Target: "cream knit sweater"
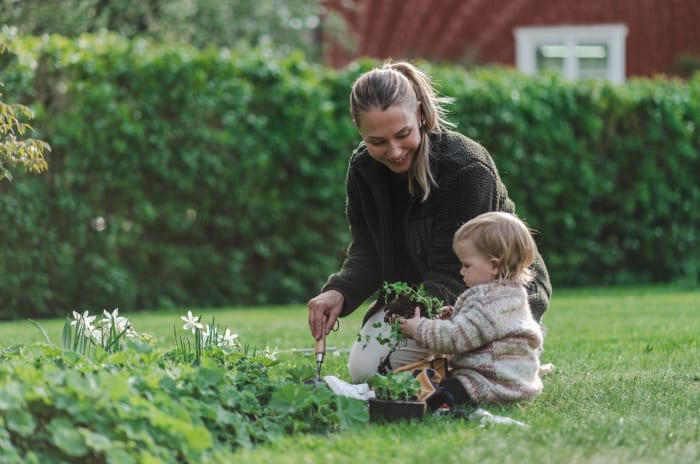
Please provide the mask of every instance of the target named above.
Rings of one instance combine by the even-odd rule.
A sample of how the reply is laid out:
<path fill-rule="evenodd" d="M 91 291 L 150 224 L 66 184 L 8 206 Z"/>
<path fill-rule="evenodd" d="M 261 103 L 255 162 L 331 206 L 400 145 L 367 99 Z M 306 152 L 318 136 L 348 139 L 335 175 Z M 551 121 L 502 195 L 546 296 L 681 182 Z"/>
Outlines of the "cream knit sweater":
<path fill-rule="evenodd" d="M 452 369 L 450 376 L 455 376 L 460 380 L 471 399 L 478 403 L 500 404 L 534 398 L 542 391 L 542 383 L 538 374 L 540 353 L 542 349 L 543 335 L 540 324 L 534 320 L 529 307 L 526 292 L 521 285 L 510 281 L 498 281 L 469 288 L 460 295 L 455 304 L 452 316 L 449 320 L 421 319 L 417 326 L 415 342 L 437 353 L 453 355 L 450 362 Z"/>

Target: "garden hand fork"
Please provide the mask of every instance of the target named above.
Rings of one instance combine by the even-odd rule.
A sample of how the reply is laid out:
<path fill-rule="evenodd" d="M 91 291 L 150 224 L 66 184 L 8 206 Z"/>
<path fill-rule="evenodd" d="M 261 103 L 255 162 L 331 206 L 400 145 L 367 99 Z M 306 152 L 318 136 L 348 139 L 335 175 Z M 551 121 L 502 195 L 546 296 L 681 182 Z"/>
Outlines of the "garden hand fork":
<path fill-rule="evenodd" d="M 322 366 L 326 352 L 326 338 L 325 329 L 326 317 L 324 317 L 322 335 L 320 339 L 316 340 L 315 351 L 316 358 L 317 364 L 317 375 L 314 381 L 315 386 L 323 382 L 320 375 Z"/>

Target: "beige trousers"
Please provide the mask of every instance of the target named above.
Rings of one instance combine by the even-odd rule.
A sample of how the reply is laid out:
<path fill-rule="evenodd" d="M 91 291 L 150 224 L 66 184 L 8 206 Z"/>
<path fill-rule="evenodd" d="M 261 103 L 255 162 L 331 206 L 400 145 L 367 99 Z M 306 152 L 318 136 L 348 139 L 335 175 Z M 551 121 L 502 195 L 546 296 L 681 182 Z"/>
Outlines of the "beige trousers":
<path fill-rule="evenodd" d="M 380 333 L 384 338 L 388 338 L 390 331 L 389 327 L 383 320 L 385 311 L 379 310 L 365 324 L 360 333 L 360 339 L 354 343 L 349 353 L 348 368 L 353 383 L 363 383 L 376 373 L 380 363 L 387 355 L 390 349 L 387 344 L 382 345 L 375 339 Z M 406 364 L 424 359 L 433 353 L 417 345 L 413 340 L 408 340 L 406 344 L 401 344 L 391 356 L 390 360 L 392 368 L 395 369 Z"/>

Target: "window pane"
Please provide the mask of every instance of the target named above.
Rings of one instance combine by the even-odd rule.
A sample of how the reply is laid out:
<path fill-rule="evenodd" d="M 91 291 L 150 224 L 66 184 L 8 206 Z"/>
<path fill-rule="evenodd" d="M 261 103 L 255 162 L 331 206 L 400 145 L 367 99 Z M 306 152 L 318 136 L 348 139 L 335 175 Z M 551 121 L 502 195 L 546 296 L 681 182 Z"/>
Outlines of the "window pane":
<path fill-rule="evenodd" d="M 608 46 L 605 44 L 581 44 L 576 46 L 576 55 L 578 59 L 579 73 L 579 78 L 605 79 L 607 75 L 609 55 Z"/>
<path fill-rule="evenodd" d="M 538 46 L 536 53 L 536 64 L 538 70 L 550 70 L 563 73 L 564 65 L 564 59 L 566 55 L 566 47 L 562 44 L 546 44 Z"/>

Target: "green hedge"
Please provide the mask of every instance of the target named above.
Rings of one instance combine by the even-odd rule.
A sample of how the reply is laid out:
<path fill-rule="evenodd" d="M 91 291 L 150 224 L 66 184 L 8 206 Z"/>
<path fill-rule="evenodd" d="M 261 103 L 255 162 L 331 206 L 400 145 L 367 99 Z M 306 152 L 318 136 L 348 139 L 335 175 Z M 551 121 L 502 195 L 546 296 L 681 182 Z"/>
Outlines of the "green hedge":
<path fill-rule="evenodd" d="M 673 282 L 698 283 L 700 255 L 696 244 L 700 227 L 700 138 L 696 129 L 700 124 L 700 74 L 688 83 L 675 80 L 633 80 L 623 85 L 593 82 L 568 83 L 555 76 L 528 78 L 512 73 L 485 70 L 466 75 L 457 69 L 441 75 L 444 92 L 459 98 L 454 113 L 464 133 L 482 142 L 493 155 L 521 215 L 540 232 L 539 242 L 555 284 L 574 285 Z"/>
<path fill-rule="evenodd" d="M 0 318 L 59 315 L 75 309 L 172 307 L 302 302 L 311 297 L 340 262 L 348 238 L 344 215 L 344 176 L 349 154 L 359 139 L 347 113 L 347 92 L 356 75 L 378 63 L 367 61 L 340 71 L 308 63 L 300 53 L 280 60 L 261 50 L 227 52 L 189 50 L 102 35 L 70 40 L 58 37 L 21 39 L 1 58 L 0 71 L 6 101 L 18 101 L 36 110 L 35 134 L 52 145 L 48 174 L 16 176 L 15 182 L 0 184 L 0 212 L 4 221 L 5 248 L 0 258 Z M 521 214 L 536 230 L 554 285 L 698 281 L 700 253 L 695 245 L 700 218 L 699 160 L 700 81 L 636 80 L 620 86 L 590 82 L 569 83 L 553 76 L 527 77 L 498 68 L 467 72 L 463 68 L 425 64 L 443 93 L 457 98 L 451 109 L 461 131 L 484 144 L 494 156 Z"/>

